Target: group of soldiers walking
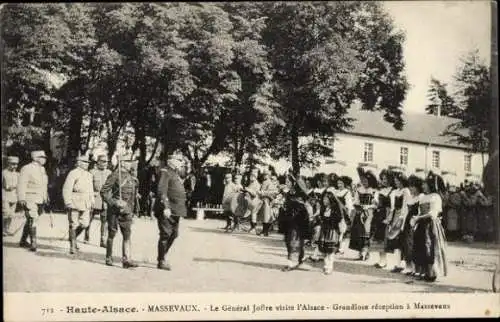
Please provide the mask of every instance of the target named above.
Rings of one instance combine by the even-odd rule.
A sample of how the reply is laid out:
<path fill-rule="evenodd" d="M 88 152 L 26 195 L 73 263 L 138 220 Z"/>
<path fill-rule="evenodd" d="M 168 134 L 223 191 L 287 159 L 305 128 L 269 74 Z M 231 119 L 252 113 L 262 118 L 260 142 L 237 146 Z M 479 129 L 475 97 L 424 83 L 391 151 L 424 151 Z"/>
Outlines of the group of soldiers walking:
<path fill-rule="evenodd" d="M 90 224 L 97 215 L 101 221 L 100 234 L 100 247 L 106 249 L 105 265 L 113 266 L 113 241 L 119 229 L 123 237 L 122 248 L 122 265 L 125 269 L 139 266 L 132 260 L 131 247 L 131 239 L 134 210 L 138 189 L 138 181 L 133 172 L 136 161 L 130 159 L 120 160 L 117 169 L 113 171 L 109 170 L 109 163 L 106 155 L 97 155 L 95 168 L 88 171 L 90 160 L 85 156 L 78 157 L 74 168 L 67 175 L 62 188 L 62 194 L 68 219 L 69 254 L 77 254 L 79 250 L 77 239 L 84 232 L 84 240 L 88 243 L 90 236 Z M 7 159 L 7 168 L 2 171 L 2 198 L 4 237 L 8 231 L 18 206 L 23 212 L 26 218 L 20 242 L 20 247 L 26 248 L 33 252 L 37 252 L 37 222 L 49 203 L 48 190 L 48 177 L 44 167 L 47 158 L 44 150 L 31 151 L 32 162 L 24 166 L 17 172 L 20 158 L 10 155 Z M 154 208 L 154 214 L 158 221 L 159 234 L 158 249 L 158 269 L 170 270 L 170 266 L 164 260 L 178 234 L 179 219 L 186 216 L 186 196 L 181 177 L 184 167 L 182 159 L 172 155 L 161 170 Z"/>

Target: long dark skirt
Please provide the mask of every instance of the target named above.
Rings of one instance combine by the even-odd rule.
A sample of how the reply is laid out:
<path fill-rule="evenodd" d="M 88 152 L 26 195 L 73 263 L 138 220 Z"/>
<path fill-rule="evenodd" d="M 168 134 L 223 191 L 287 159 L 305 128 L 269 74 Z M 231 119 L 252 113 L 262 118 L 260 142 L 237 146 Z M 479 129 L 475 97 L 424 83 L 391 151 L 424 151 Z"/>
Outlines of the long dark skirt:
<path fill-rule="evenodd" d="M 388 212 L 387 208 L 379 208 L 374 211 L 373 216 L 372 227 L 371 229 L 372 235 L 371 237 L 373 241 L 378 242 L 385 242 L 387 225 L 383 222 L 386 218 L 387 210 Z"/>
<path fill-rule="evenodd" d="M 329 254 L 335 253 L 339 248 L 339 244 L 340 240 L 339 239 L 340 235 L 338 225 L 336 226 L 329 222 L 324 222 L 321 227 L 321 230 L 319 242 L 319 249 L 322 253 Z"/>
<path fill-rule="evenodd" d="M 413 247 L 414 261 L 416 265 L 421 266 L 430 265 L 434 263 L 435 253 L 435 246 L 434 248 L 435 237 L 431 228 L 431 218 L 421 219 L 418 223 L 416 228 L 414 232 L 414 243 Z"/>
<path fill-rule="evenodd" d="M 429 276 L 440 275 L 447 276 L 447 267 L 446 244 L 443 227 L 438 219 L 427 218 L 418 221 L 414 234 L 414 246 L 413 248 L 414 262 L 417 268 L 423 268 Z M 429 265 L 432 265 L 432 271 L 428 270 Z"/>
<path fill-rule="evenodd" d="M 410 210 L 406 218 L 402 234 L 400 235 L 401 239 L 401 259 L 408 263 L 413 262 L 413 257 L 414 235 L 414 231 L 410 223 L 411 218 L 416 214 Z"/>
<path fill-rule="evenodd" d="M 353 219 L 351 228 L 350 237 L 349 248 L 353 250 L 360 251 L 370 246 L 371 226 L 373 214 L 371 210 L 356 209 L 356 212 Z"/>
<path fill-rule="evenodd" d="M 298 260 L 300 264 L 302 262 L 305 254 L 304 251 L 304 247 L 305 235 L 301 228 L 294 225 L 288 225 L 287 230 L 285 233 L 285 242 L 287 249 L 288 257 L 289 261 L 293 259 L 293 255 L 298 255 Z"/>

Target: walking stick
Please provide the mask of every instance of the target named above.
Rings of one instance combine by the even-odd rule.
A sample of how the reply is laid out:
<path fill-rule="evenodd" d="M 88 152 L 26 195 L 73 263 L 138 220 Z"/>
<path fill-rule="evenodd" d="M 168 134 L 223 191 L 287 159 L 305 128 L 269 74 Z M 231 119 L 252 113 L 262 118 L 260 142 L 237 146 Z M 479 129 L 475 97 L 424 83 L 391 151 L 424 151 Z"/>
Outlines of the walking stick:
<path fill-rule="evenodd" d="M 119 200 L 122 200 L 121 185 L 122 180 L 121 179 L 121 162 L 120 153 L 118 153 L 118 159 L 117 157 L 118 165 L 118 173 L 119 189 Z"/>

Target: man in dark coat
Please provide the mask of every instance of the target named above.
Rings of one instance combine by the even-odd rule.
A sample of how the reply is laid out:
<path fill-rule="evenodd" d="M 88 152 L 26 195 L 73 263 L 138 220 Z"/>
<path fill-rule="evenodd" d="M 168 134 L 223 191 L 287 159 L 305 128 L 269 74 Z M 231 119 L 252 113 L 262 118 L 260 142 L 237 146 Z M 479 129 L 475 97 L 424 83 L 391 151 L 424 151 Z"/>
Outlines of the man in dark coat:
<path fill-rule="evenodd" d="M 286 272 L 296 269 L 302 266 L 305 269 L 310 269 L 304 263 L 304 241 L 306 237 L 309 225 L 309 215 L 307 209 L 307 201 L 306 201 L 309 191 L 303 180 L 299 178 L 295 181 L 291 190 L 289 191 L 287 200 L 284 206 L 285 217 L 284 220 L 284 234 L 287 251 L 287 257 L 288 261 L 286 266 L 282 270 Z"/>
<path fill-rule="evenodd" d="M 157 194 L 154 210 L 155 216 L 158 221 L 159 234 L 158 247 L 158 262 L 157 269 L 170 270 L 170 265 L 166 264 L 165 258 L 174 241 L 178 237 L 178 232 L 180 217 L 187 217 L 186 198 L 186 194 L 181 176 L 184 170 L 183 161 L 180 157 L 171 156 L 167 161 L 166 167 L 161 170 L 160 178 L 158 183 Z"/>

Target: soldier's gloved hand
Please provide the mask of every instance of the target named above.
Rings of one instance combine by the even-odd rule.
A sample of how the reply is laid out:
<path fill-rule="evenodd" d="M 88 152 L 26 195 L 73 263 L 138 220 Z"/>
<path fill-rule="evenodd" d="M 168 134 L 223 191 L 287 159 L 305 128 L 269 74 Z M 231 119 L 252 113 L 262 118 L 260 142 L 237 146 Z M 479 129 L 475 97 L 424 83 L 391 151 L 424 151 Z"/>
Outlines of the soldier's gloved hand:
<path fill-rule="evenodd" d="M 172 215 L 170 208 L 165 208 L 163 212 L 164 216 L 168 218 Z"/>

